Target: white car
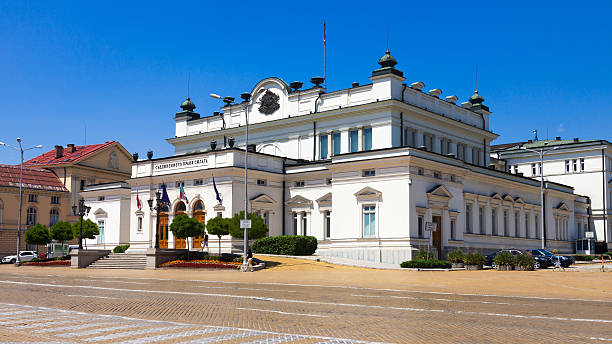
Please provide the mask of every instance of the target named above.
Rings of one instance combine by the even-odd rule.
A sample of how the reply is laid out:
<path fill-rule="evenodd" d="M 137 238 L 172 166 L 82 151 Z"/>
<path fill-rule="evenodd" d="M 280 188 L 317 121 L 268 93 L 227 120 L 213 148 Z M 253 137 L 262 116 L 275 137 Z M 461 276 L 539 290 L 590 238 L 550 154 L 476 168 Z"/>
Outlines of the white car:
<path fill-rule="evenodd" d="M 33 251 L 21 251 L 20 254 L 20 261 L 24 262 L 25 261 L 30 261 L 35 258 L 39 258 L 37 252 Z M 17 255 L 9 255 L 11 256 L 6 256 L 2 259 L 2 263 L 15 263 L 17 259 Z"/>

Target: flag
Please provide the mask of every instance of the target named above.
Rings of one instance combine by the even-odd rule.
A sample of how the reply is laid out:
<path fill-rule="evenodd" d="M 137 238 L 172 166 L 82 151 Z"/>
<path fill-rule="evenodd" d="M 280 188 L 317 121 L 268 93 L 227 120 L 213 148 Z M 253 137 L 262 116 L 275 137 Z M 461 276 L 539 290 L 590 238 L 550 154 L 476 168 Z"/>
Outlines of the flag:
<path fill-rule="evenodd" d="M 140 211 L 142 208 L 142 203 L 139 197 L 139 194 L 137 189 L 137 195 L 136 199 L 137 205 L 137 207 Z"/>
<path fill-rule="evenodd" d="M 162 192 L 161 203 L 164 204 L 170 205 L 170 201 L 169 197 L 167 193 L 166 186 L 165 184 L 162 184 Z"/>
<path fill-rule="evenodd" d="M 214 177 L 213 178 L 213 187 L 216 194 L 216 198 L 218 201 L 221 206 L 222 204 L 222 198 L 220 196 L 218 189 L 217 189 Z"/>
<path fill-rule="evenodd" d="M 180 189 L 179 198 L 182 199 L 188 204 L 189 202 L 184 190 L 184 183 L 181 182 L 180 185 Z"/>
<path fill-rule="evenodd" d="M 324 37 L 323 42 L 325 46 L 326 44 L 326 25 L 325 20 L 323 24 L 324 28 Z"/>

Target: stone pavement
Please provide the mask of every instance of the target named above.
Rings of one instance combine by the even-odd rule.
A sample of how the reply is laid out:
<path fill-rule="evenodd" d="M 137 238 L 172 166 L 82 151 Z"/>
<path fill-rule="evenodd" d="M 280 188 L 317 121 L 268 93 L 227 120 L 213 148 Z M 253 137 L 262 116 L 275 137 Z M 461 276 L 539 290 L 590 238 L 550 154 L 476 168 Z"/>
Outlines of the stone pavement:
<path fill-rule="evenodd" d="M 270 268 L 254 273 L 241 273 L 236 271 L 194 270 L 119 271 L 58 268 L 0 266 L 0 342 L 114 343 L 119 342 L 148 343 L 365 343 L 380 342 L 389 343 L 505 343 L 600 343 L 612 341 L 612 273 L 565 271 L 508 272 L 488 271 L 420 272 L 367 269 L 285 258 L 265 258 Z"/>

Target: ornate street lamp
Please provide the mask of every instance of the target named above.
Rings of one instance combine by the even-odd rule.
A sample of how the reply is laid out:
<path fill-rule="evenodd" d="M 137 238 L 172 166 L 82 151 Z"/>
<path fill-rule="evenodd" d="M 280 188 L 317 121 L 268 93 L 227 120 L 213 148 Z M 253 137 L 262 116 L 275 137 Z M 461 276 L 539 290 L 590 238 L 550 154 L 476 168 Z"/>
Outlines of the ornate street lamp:
<path fill-rule="evenodd" d="M 159 224 L 160 210 L 162 206 L 161 201 L 161 192 L 157 191 L 155 194 L 156 205 L 154 207 L 153 204 L 153 199 L 150 199 L 147 201 L 151 212 L 155 210 L 156 212 L 156 222 L 155 243 L 155 248 L 159 250 Z"/>
<path fill-rule="evenodd" d="M 20 256 L 21 236 L 21 229 L 22 207 L 22 188 L 23 166 L 23 155 L 25 151 L 33 149 L 39 149 L 43 147 L 42 145 L 38 145 L 30 148 L 23 149 L 19 136 L 16 140 L 20 146 L 18 147 L 13 146 L 0 141 L 0 146 L 5 146 L 20 151 L 20 167 L 19 190 L 19 212 L 18 217 L 17 240 L 17 250 L 16 257 L 15 266 L 21 266 Z"/>
<path fill-rule="evenodd" d="M 82 198 L 79 202 L 78 206 L 73 204 L 72 208 L 73 214 L 80 217 L 80 223 L 79 244 L 79 250 L 83 249 L 82 245 L 83 233 L 83 217 L 88 215 L 91 209 L 91 207 L 85 205 L 85 202 Z"/>

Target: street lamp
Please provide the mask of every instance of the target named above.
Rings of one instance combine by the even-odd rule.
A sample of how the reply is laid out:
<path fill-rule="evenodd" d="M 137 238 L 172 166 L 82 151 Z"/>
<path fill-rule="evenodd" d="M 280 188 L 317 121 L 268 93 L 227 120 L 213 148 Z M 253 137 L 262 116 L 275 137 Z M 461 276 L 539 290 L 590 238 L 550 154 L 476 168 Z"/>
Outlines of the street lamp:
<path fill-rule="evenodd" d="M 19 212 L 18 217 L 17 240 L 17 252 L 16 256 L 15 266 L 20 266 L 21 264 L 20 257 L 19 252 L 20 254 L 21 236 L 20 238 L 21 230 L 22 204 L 22 188 L 23 166 L 23 156 L 24 152 L 33 149 L 40 149 L 44 146 L 40 145 L 24 149 L 23 148 L 19 136 L 16 140 L 18 141 L 19 147 L 13 146 L 0 141 L 0 146 L 4 146 L 12 148 L 16 150 L 20 151 L 20 168 L 19 191 Z"/>
<path fill-rule="evenodd" d="M 159 224 L 160 210 L 162 205 L 161 202 L 161 193 L 160 191 L 156 191 L 155 196 L 156 204 L 154 208 L 153 203 L 153 199 L 149 199 L 147 202 L 151 211 L 155 210 L 156 212 L 156 222 L 155 243 L 155 248 L 159 250 Z"/>
<path fill-rule="evenodd" d="M 541 234 L 542 232 L 541 239 L 541 248 L 544 249 L 546 244 L 545 237 L 545 217 L 544 196 L 544 192 L 545 192 L 543 180 L 544 176 L 543 171 L 544 171 L 543 166 L 544 168 L 543 159 L 544 155 L 548 152 L 558 149 L 558 146 L 552 147 L 554 148 L 545 149 L 542 147 L 538 150 L 534 149 L 530 149 L 523 146 L 521 146 L 520 149 L 530 151 L 539 154 L 540 158 L 540 164 L 539 168 L 540 176 L 540 182 L 541 204 Z"/>
<path fill-rule="evenodd" d="M 251 97 L 250 93 L 245 92 L 241 94 L 242 101 L 242 105 L 245 112 L 245 150 L 244 173 L 244 222 L 242 226 L 244 230 L 243 239 L 244 254 L 243 261 L 243 271 L 246 271 L 247 260 L 248 242 L 248 220 L 247 216 L 248 202 L 248 132 L 248 108 Z M 210 96 L 216 99 L 222 99 L 228 106 L 234 101 L 234 97 L 225 97 L 223 98 L 217 94 L 211 93 Z"/>
<path fill-rule="evenodd" d="M 79 250 L 83 249 L 82 245 L 83 233 L 83 217 L 88 215 L 91 209 L 91 207 L 85 205 L 85 203 L 84 199 L 80 199 L 79 202 L 78 206 L 74 205 L 72 206 L 73 214 L 80 217 L 80 223 L 79 244 Z"/>

